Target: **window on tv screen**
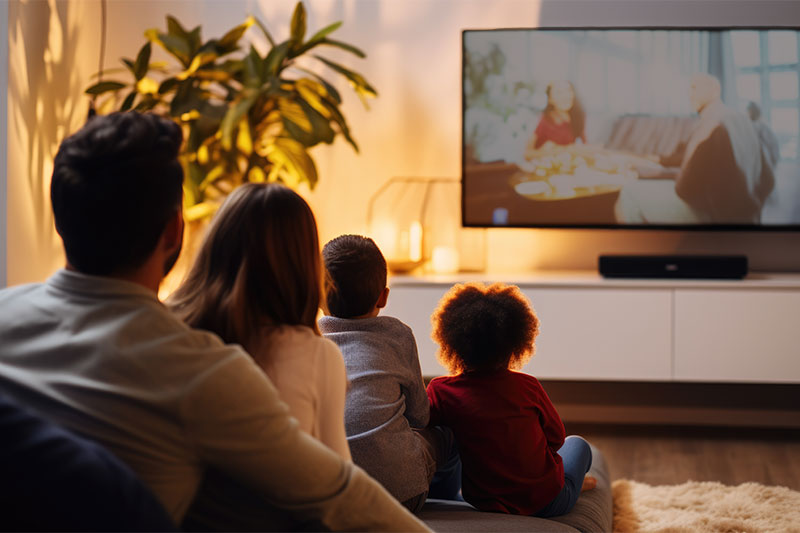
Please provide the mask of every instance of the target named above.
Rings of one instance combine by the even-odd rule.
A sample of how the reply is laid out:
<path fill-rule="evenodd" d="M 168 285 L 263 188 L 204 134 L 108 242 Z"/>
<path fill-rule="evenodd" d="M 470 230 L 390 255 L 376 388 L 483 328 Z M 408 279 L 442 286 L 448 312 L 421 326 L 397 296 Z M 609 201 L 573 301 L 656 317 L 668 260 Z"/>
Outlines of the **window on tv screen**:
<path fill-rule="evenodd" d="M 793 29 L 736 29 L 549 29 L 467 30 L 462 33 L 463 55 L 462 80 L 463 132 L 462 185 L 463 223 L 470 226 L 800 229 L 800 161 L 797 154 L 800 135 L 800 31 Z"/>

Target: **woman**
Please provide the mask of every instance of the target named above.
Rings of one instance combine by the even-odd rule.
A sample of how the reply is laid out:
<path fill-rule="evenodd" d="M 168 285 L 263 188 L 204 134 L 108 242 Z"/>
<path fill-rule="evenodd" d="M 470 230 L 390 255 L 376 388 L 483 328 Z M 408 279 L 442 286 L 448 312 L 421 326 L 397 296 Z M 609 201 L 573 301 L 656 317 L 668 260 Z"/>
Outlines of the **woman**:
<path fill-rule="evenodd" d="M 540 120 L 526 148 L 526 157 L 531 158 L 531 153 L 548 143 L 559 145 L 567 145 L 575 143 L 577 139 L 581 139 L 585 144 L 585 112 L 575 92 L 573 85 L 568 81 L 558 81 L 548 84 L 546 91 L 547 103 Z"/>
<path fill-rule="evenodd" d="M 250 183 L 237 188 L 227 199 L 213 220 L 194 264 L 185 280 L 168 301 L 168 306 L 190 326 L 214 332 L 227 342 L 241 344 L 270 378 L 302 429 L 325 444 L 347 460 L 351 459 L 344 428 L 344 406 L 347 380 L 342 355 L 335 344 L 321 336 L 316 321 L 320 302 L 324 300 L 324 278 L 316 223 L 311 209 L 299 195 L 283 185 Z"/>

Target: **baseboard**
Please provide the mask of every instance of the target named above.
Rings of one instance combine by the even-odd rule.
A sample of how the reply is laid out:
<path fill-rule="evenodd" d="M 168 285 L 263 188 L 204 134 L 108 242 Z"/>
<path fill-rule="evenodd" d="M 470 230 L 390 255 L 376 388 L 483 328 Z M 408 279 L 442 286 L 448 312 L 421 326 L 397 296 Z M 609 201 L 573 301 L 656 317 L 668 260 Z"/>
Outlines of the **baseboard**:
<path fill-rule="evenodd" d="M 756 409 L 734 409 L 687 407 L 627 406 L 611 405 L 582 405 L 558 403 L 556 407 L 565 423 L 592 424 L 661 425 L 745 427 L 800 429 L 800 412 Z"/>
<path fill-rule="evenodd" d="M 784 428 L 800 428 L 800 385 L 768 384 L 584 382 L 543 380 L 542 383 L 565 423 L 593 424 L 678 425 L 692 426 Z"/>

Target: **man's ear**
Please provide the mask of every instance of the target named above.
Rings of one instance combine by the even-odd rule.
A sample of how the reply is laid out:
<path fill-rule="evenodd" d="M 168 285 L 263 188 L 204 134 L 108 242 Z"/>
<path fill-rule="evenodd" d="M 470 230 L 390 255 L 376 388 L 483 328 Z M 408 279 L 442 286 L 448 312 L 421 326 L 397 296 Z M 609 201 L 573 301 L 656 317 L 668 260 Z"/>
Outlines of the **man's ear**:
<path fill-rule="evenodd" d="M 378 299 L 375 307 L 380 309 L 383 308 L 387 305 L 388 297 L 390 291 L 389 287 L 385 287 L 382 292 Z"/>
<path fill-rule="evenodd" d="M 170 217 L 163 233 L 163 243 L 165 248 L 170 251 L 180 247 L 183 239 L 184 223 L 182 209 L 177 209 L 172 217 Z"/>

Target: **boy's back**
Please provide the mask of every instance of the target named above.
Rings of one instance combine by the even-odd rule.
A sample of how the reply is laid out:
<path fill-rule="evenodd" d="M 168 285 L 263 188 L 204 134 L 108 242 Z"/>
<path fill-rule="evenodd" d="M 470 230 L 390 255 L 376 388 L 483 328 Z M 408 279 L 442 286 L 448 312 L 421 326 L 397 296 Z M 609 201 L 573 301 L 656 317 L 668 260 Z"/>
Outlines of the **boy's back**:
<path fill-rule="evenodd" d="M 425 428 L 429 420 L 429 405 L 419 363 L 416 344 L 411 329 L 396 318 L 382 317 L 347 319 L 325 316 L 318 321 L 323 334 L 338 345 L 344 357 L 349 384 L 345 409 L 345 425 L 353 461 L 382 483 L 387 490 L 402 502 L 428 490 L 429 476 L 421 439 L 415 437 L 413 428 Z"/>

